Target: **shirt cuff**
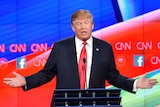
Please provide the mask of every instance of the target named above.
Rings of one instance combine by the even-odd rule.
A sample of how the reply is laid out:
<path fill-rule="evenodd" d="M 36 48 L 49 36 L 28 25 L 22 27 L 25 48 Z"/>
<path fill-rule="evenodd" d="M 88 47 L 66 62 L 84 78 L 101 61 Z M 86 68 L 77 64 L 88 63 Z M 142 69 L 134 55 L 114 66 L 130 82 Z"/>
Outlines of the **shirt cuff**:
<path fill-rule="evenodd" d="M 26 86 L 25 84 L 24 89 L 27 90 L 27 85 Z"/>
<path fill-rule="evenodd" d="M 131 91 L 136 92 L 137 92 L 138 88 L 136 87 L 137 81 L 138 80 L 135 80 L 133 86 L 133 90 Z"/>

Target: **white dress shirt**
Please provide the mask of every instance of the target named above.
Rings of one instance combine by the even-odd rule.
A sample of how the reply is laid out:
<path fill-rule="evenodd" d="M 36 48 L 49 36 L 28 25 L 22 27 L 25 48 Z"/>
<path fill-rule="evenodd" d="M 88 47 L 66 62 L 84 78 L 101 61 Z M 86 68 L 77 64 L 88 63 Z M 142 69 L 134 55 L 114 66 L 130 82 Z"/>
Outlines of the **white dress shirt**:
<path fill-rule="evenodd" d="M 91 67 L 92 62 L 92 58 L 93 44 L 93 40 L 92 36 L 85 42 L 87 42 L 86 47 L 87 56 L 87 60 L 86 75 L 86 88 L 89 88 L 89 82 Z M 83 47 L 83 41 L 76 37 L 75 38 L 76 49 L 77 57 L 77 63 L 79 63 L 80 54 Z"/>

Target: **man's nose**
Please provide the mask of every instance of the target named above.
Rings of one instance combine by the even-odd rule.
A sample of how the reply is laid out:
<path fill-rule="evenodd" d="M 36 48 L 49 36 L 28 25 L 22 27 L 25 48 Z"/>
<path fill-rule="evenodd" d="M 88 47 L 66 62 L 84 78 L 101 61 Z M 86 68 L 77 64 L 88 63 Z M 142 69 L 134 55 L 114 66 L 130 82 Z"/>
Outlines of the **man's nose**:
<path fill-rule="evenodd" d="M 81 26 L 82 28 L 86 28 L 86 24 L 84 23 L 82 23 Z"/>

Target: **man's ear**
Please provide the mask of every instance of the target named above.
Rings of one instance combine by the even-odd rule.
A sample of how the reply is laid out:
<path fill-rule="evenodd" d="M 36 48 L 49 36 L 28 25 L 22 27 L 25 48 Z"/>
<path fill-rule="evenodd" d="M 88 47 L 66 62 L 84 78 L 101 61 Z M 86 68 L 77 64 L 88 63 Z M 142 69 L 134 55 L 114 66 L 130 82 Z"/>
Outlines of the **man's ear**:
<path fill-rule="evenodd" d="M 71 23 L 71 27 L 74 32 L 75 32 L 75 30 L 72 24 Z"/>
<path fill-rule="evenodd" d="M 93 22 L 92 29 L 93 31 L 94 28 L 94 24 Z"/>

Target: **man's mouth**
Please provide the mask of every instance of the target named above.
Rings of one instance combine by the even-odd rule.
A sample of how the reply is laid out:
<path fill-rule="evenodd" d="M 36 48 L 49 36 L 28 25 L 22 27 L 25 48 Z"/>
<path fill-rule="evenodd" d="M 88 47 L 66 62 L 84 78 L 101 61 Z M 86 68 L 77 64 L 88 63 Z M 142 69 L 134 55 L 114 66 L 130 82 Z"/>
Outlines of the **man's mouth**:
<path fill-rule="evenodd" d="M 82 31 L 81 34 L 87 34 L 87 32 L 86 31 Z"/>

